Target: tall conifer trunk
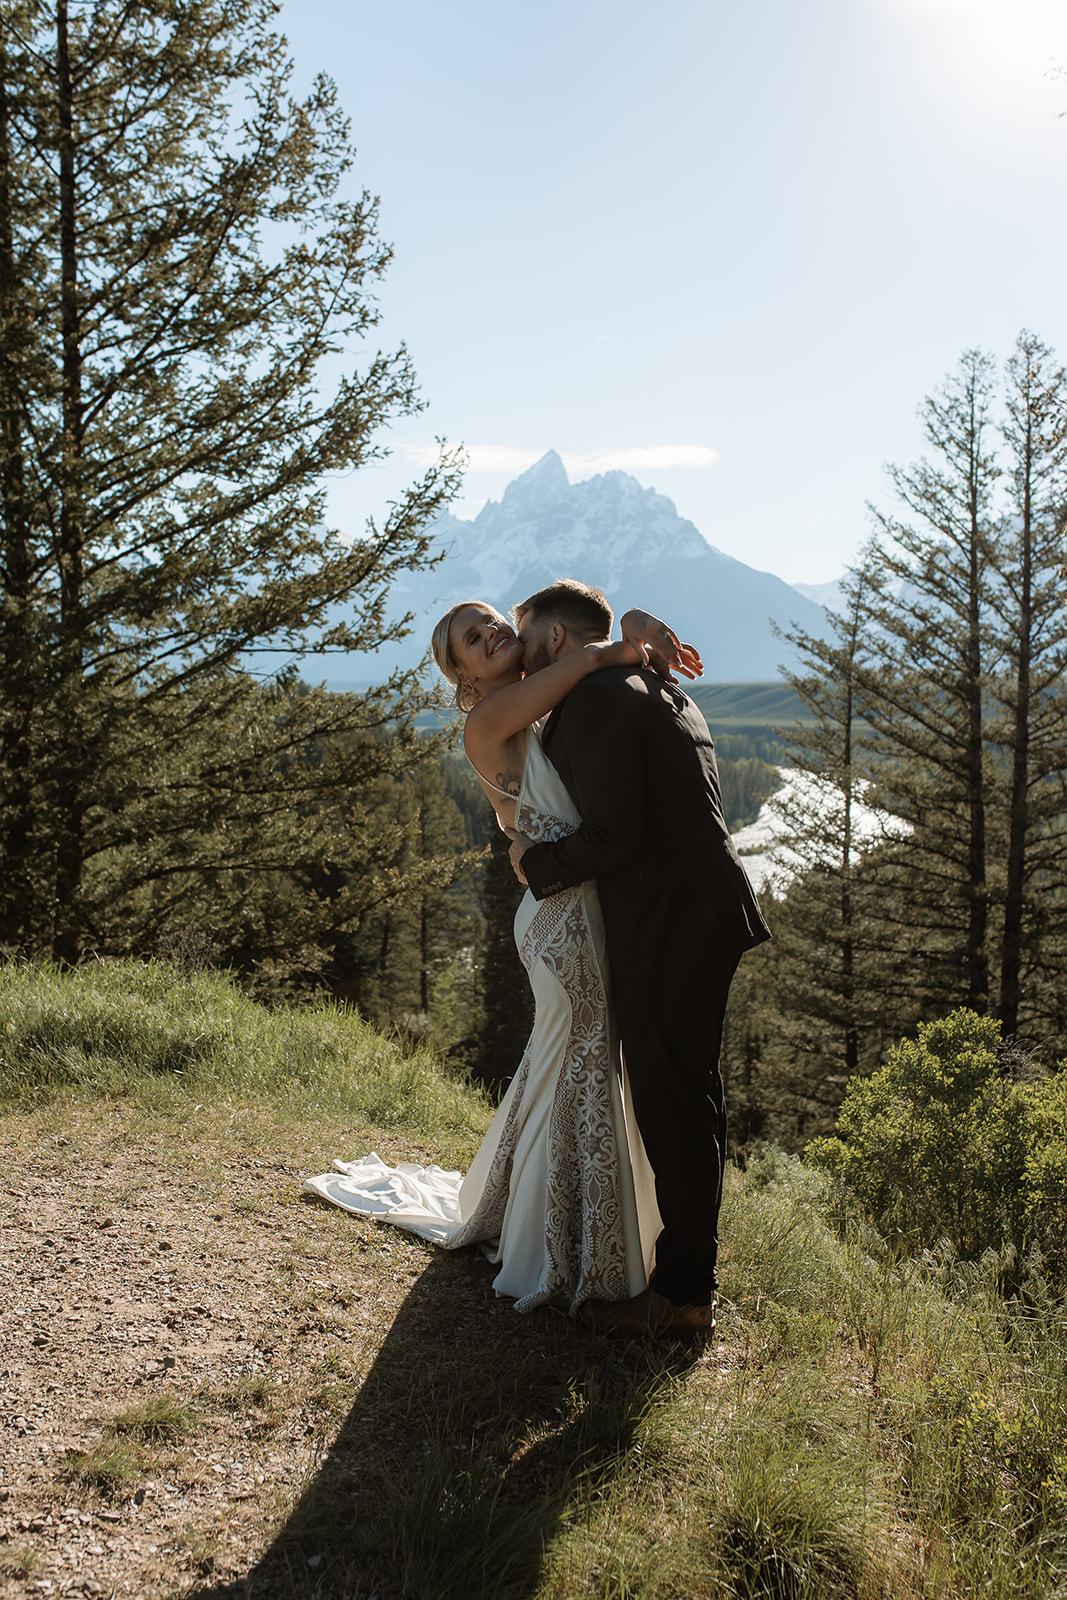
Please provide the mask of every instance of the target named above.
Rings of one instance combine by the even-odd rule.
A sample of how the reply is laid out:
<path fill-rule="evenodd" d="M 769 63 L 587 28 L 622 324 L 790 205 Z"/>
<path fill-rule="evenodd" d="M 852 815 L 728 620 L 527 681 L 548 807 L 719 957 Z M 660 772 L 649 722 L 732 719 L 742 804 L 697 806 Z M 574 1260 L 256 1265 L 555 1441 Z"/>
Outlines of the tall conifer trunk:
<path fill-rule="evenodd" d="M 85 798 L 80 758 L 79 716 L 84 663 L 82 470 L 84 441 L 75 188 L 75 125 L 66 0 L 56 0 L 56 84 L 59 136 L 59 170 L 62 360 L 62 461 L 60 479 L 59 538 L 60 609 L 58 657 L 57 732 L 55 764 L 56 834 L 55 917 L 52 953 L 58 962 L 73 963 L 80 953 L 80 896 L 83 867 Z"/>
<path fill-rule="evenodd" d="M 1017 562 L 1009 584 L 1014 604 L 1010 630 L 1014 645 L 1014 702 L 1011 726 L 1011 763 L 1003 936 L 1001 957 L 999 1013 L 1004 1032 L 1010 1036 L 1017 1031 L 1020 1009 L 1025 875 L 1029 817 L 1032 640 L 1034 624 L 1033 585 L 1034 496 L 1037 447 L 1035 406 L 1040 355 L 1037 345 L 1023 340 L 1008 370 L 1016 382 L 1015 404 L 1008 407 L 1014 414 L 1007 434 L 1017 453 L 1014 473 L 1018 516 Z"/>
<path fill-rule="evenodd" d="M 1020 531 L 1021 555 L 1018 602 L 1019 629 L 1011 772 L 1009 825 L 999 1012 L 1005 1035 L 1013 1035 L 1017 1031 L 1021 990 L 1020 986 L 1026 845 L 1029 825 L 1029 750 L 1031 707 L 1030 681 L 1032 613 L 1032 514 L 1031 487 L 1028 470 L 1024 497 L 1023 523 Z"/>
<path fill-rule="evenodd" d="M 1034 1037 L 1035 1024 L 1062 1016 L 1064 935 L 1067 919 L 1063 888 L 1067 863 L 1064 751 L 1067 734 L 1067 615 L 1063 587 L 1063 531 L 1067 501 L 1067 373 L 1036 335 L 1023 331 L 1009 364 L 1004 439 L 1011 453 L 1012 497 L 1003 525 L 996 600 L 1004 667 L 993 689 L 1004 713 L 998 741 L 1007 756 L 1003 935 L 1000 956 L 999 1014 L 1005 1033 Z"/>
<path fill-rule="evenodd" d="M 988 663 L 985 633 L 992 540 L 991 494 L 1000 472 L 987 440 L 996 371 L 990 358 L 975 350 L 963 353 L 958 370 L 922 406 L 923 429 L 934 454 L 908 467 L 888 469 L 905 516 L 876 514 L 889 540 L 882 557 L 884 576 L 874 613 L 875 645 L 863 685 L 880 746 L 882 783 L 888 807 L 916 825 L 911 845 L 896 853 L 896 885 L 909 910 L 899 925 L 897 952 L 902 970 L 912 967 L 915 951 L 923 953 L 912 978 L 923 1011 L 961 1003 L 982 1014 L 988 1009 L 990 988 L 989 824 L 991 774 L 986 770 Z"/>
<path fill-rule="evenodd" d="M 971 535 L 967 552 L 967 602 L 965 660 L 968 725 L 964 760 L 969 818 L 967 853 L 967 873 L 969 898 L 965 958 L 968 1007 L 982 1015 L 987 1010 L 989 997 L 987 844 L 984 757 L 983 668 L 981 626 L 982 563 L 980 557 L 984 544 L 982 521 L 982 419 L 979 411 L 976 375 L 972 370 L 967 392 L 969 411 L 968 505 Z"/>
<path fill-rule="evenodd" d="M 840 906 L 841 928 L 841 977 L 844 1026 L 844 1058 L 845 1074 L 850 1077 L 857 1072 L 859 1061 L 859 1040 L 856 1013 L 855 976 L 855 947 L 853 931 L 852 878 L 854 782 L 852 746 L 852 728 L 854 712 L 852 666 L 856 645 L 856 630 L 854 626 L 851 636 L 852 653 L 845 685 L 842 718 L 843 739 L 842 762 L 847 788 L 844 798 L 844 812 L 841 845 L 841 889 Z"/>
<path fill-rule="evenodd" d="M 0 730 L 0 771 L 5 781 L 0 817 L 0 946 L 21 949 L 30 941 L 32 926 L 31 850 L 33 795 L 31 740 L 35 694 L 31 666 L 30 594 L 32 557 L 26 495 L 23 377 L 19 365 L 26 341 L 26 314 L 19 304 L 20 287 L 14 245 L 9 88 L 10 69 L 5 34 L 0 29 L 0 489 L 3 521 L 2 626 L 0 633 L 0 670 L 4 691 Z"/>

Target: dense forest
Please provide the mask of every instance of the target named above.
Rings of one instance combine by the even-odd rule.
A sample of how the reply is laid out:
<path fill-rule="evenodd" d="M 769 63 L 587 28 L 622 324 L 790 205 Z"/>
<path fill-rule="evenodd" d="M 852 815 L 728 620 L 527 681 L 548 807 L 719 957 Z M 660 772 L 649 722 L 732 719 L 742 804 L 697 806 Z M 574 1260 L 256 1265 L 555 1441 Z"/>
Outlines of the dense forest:
<path fill-rule="evenodd" d="M 919 410 L 928 454 L 912 466 L 891 468 L 892 507 L 873 510 L 876 531 L 850 575 L 828 638 L 794 637 L 806 666 L 789 680 L 808 713 L 789 735 L 788 764 L 818 779 L 820 801 L 786 815 L 792 845 L 808 866 L 768 907 L 777 939 L 741 967 L 726 1058 L 739 1143 L 773 1135 L 793 1148 L 831 1130 L 850 1078 L 877 1070 L 889 1045 L 920 1022 L 945 1017 L 959 1007 L 998 1023 L 1005 1074 L 1053 1072 L 1067 1051 L 1067 617 L 1064 562 L 1067 525 L 1067 373 L 1037 336 L 1024 331 L 1005 364 L 972 350 Z M 872 847 L 857 843 L 857 806 L 873 803 L 894 821 Z"/>

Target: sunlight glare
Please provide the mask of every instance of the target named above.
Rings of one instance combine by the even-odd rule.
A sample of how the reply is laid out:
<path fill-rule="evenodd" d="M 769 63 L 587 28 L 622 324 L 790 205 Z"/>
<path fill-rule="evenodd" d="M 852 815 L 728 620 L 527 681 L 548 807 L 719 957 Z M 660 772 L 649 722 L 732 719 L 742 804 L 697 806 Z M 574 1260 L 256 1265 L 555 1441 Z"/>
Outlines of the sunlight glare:
<path fill-rule="evenodd" d="M 957 89 L 962 77 L 980 79 L 985 87 L 1007 95 L 1021 94 L 1032 100 L 1054 95 L 1067 105 L 1067 80 L 1060 75 L 1067 69 L 1067 9 L 1062 0 L 881 0 L 881 13 L 904 24 L 919 54 L 935 58 L 946 67 Z M 1054 91 L 1052 85 L 1057 76 L 1061 80 Z"/>

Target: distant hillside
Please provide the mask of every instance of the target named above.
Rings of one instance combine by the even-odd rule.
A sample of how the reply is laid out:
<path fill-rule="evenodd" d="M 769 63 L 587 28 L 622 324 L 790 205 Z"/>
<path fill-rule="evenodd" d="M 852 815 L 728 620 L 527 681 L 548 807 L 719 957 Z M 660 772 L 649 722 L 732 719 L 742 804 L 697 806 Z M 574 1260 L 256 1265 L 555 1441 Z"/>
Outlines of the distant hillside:
<path fill-rule="evenodd" d="M 741 761 L 754 756 L 777 765 L 786 759 L 788 743 L 776 734 L 775 729 L 789 730 L 795 723 L 809 721 L 811 716 L 803 703 L 787 685 L 780 681 L 767 683 L 696 683 L 685 687 L 707 720 L 720 760 Z"/>
<path fill-rule="evenodd" d="M 700 708 L 711 727 L 726 731 L 753 730 L 778 727 L 789 728 L 794 722 L 810 720 L 810 712 L 797 695 L 783 682 L 753 683 L 713 683 L 700 681 L 684 685 L 687 691 Z"/>
<path fill-rule="evenodd" d="M 777 763 L 784 759 L 786 743 L 776 736 L 775 729 L 788 729 L 795 723 L 810 720 L 809 713 L 801 700 L 784 683 L 712 683 L 701 681 L 684 683 L 683 687 L 699 707 L 707 721 L 720 756 L 735 760 L 756 756 Z M 460 717 L 457 711 L 426 712 L 417 719 L 417 726 L 424 729 L 439 728 Z M 338 691 L 354 686 L 337 685 Z"/>

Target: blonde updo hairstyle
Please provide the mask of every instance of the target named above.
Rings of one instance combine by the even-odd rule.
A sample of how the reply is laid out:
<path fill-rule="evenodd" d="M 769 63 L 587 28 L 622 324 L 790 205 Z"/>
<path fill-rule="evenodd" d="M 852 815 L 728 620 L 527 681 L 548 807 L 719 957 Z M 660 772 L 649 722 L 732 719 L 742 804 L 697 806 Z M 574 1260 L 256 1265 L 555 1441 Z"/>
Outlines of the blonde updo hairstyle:
<path fill-rule="evenodd" d="M 451 649 L 450 631 L 452 624 L 458 613 L 470 606 L 482 606 L 485 602 L 466 600 L 453 606 L 438 622 L 433 629 L 431 647 L 435 662 L 440 672 L 453 687 L 453 703 L 465 716 L 478 703 L 480 696 L 472 685 L 461 683 Z"/>

